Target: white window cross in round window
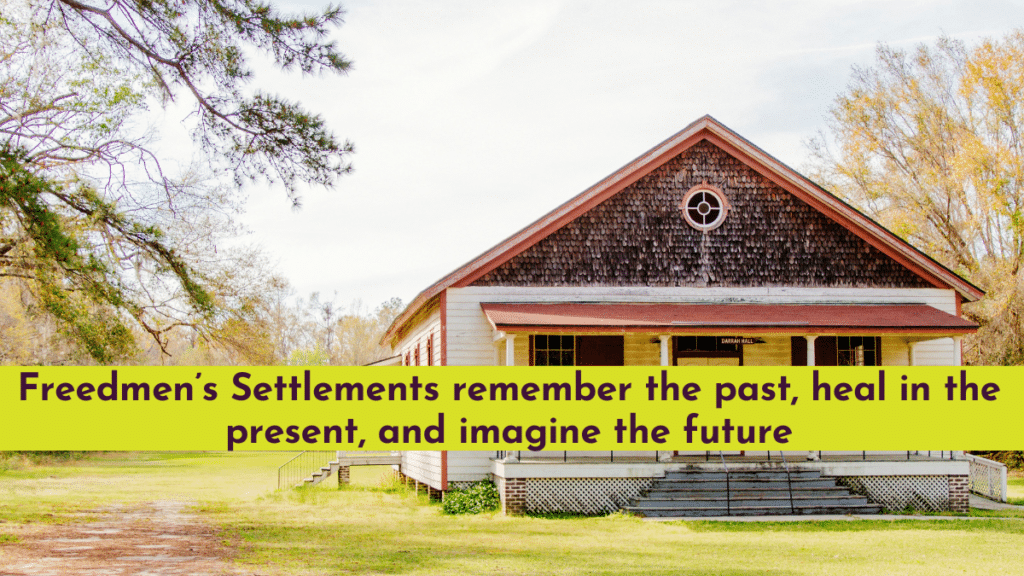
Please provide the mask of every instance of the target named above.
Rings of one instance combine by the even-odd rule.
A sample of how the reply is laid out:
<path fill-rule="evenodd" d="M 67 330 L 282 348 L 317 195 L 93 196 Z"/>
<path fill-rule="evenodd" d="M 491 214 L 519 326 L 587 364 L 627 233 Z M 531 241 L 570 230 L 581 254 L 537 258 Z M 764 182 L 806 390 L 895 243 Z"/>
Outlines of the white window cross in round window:
<path fill-rule="evenodd" d="M 725 196 L 718 188 L 705 184 L 701 184 L 690 189 L 683 198 L 681 208 L 685 219 L 692 227 L 705 232 L 713 230 L 721 225 L 724 221 L 730 208 Z"/>

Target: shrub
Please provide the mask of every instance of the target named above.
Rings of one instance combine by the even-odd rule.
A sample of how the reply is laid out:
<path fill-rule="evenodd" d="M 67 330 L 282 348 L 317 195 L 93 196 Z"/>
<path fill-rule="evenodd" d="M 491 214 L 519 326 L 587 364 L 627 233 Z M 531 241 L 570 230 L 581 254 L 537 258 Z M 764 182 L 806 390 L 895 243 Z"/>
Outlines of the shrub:
<path fill-rule="evenodd" d="M 989 459 L 1006 464 L 1009 469 L 1024 469 L 1024 451 L 971 451 L 971 453 Z"/>
<path fill-rule="evenodd" d="M 446 493 L 442 505 L 442 511 L 447 514 L 476 514 L 500 509 L 500 498 L 496 485 L 490 482 L 484 481 L 475 484 L 465 489 L 452 490 Z"/>
<path fill-rule="evenodd" d="M 0 452 L 0 472 L 4 472 L 16 470 L 21 470 L 29 467 L 33 464 L 25 454 L 16 452 Z"/>

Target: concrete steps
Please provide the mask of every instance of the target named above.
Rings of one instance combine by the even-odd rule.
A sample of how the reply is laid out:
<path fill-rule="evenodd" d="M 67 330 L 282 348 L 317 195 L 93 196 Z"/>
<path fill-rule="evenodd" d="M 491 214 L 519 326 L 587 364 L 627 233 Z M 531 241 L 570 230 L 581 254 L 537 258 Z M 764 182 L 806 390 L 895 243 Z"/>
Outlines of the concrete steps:
<path fill-rule="evenodd" d="M 302 484 L 307 485 L 314 486 L 331 477 L 336 473 L 340 465 L 340 462 L 336 460 L 331 462 L 324 466 L 318 471 L 312 473 L 311 476 L 304 479 Z"/>
<path fill-rule="evenodd" d="M 632 499 L 626 511 L 649 517 L 754 516 L 765 515 L 872 514 L 881 513 L 881 506 L 869 503 L 865 497 L 851 495 L 846 487 L 836 485 L 835 479 L 823 477 L 818 470 L 787 470 L 778 468 L 766 468 L 755 470 L 740 470 L 733 472 L 697 470 L 682 470 L 668 471 L 664 478 L 656 478 L 652 487 L 640 497 Z"/>

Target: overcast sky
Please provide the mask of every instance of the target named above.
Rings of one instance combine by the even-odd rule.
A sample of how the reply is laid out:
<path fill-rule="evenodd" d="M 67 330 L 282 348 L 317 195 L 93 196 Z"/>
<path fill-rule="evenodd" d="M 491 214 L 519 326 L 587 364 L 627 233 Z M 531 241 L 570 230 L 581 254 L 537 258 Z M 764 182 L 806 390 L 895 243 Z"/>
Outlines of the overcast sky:
<path fill-rule="evenodd" d="M 348 76 L 320 78 L 261 73 L 256 82 L 323 115 L 337 134 L 355 143 L 354 171 L 333 190 L 305 190 L 303 209 L 294 212 L 280 188 L 252 188 L 245 220 L 253 235 L 303 296 L 314 290 L 344 305 L 359 297 L 370 307 L 395 295 L 407 302 L 422 289 L 615 170 L 704 114 L 709 114 L 798 170 L 806 163 L 805 141 L 825 128 L 829 107 L 847 82 L 852 65 L 871 65 L 877 43 L 910 49 L 944 34 L 972 43 L 985 36 L 998 36 L 1024 23 L 1024 2 L 686 1 L 527 1 L 347 0 L 346 23 L 334 33 L 342 52 L 355 63 Z M 278 0 L 284 9 L 311 9 L 324 3 Z"/>

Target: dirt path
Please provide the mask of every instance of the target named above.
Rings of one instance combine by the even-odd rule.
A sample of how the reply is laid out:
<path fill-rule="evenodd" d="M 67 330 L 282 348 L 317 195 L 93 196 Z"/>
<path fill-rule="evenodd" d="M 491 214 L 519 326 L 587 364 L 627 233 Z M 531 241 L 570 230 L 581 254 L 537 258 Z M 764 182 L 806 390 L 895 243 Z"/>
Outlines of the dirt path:
<path fill-rule="evenodd" d="M 197 576 L 239 574 L 226 559 L 230 550 L 219 542 L 213 529 L 188 512 L 186 503 L 174 501 L 161 501 L 133 508 L 112 508 L 100 510 L 100 521 L 60 525 L 32 527 L 19 532 L 19 543 L 0 546 L 0 576 L 63 576 L 182 575 Z"/>

